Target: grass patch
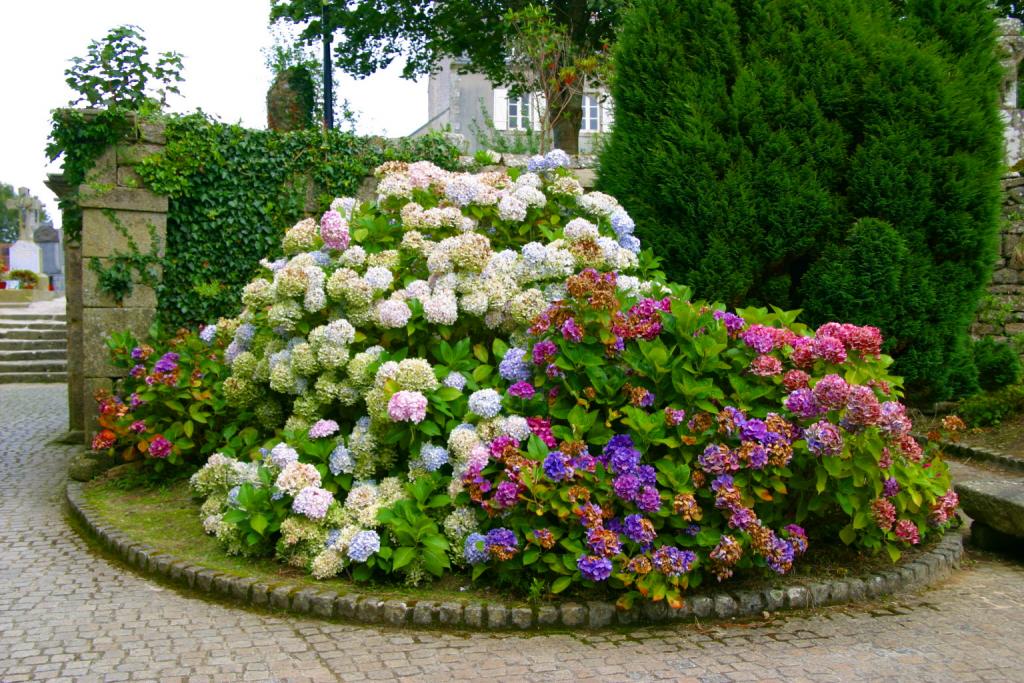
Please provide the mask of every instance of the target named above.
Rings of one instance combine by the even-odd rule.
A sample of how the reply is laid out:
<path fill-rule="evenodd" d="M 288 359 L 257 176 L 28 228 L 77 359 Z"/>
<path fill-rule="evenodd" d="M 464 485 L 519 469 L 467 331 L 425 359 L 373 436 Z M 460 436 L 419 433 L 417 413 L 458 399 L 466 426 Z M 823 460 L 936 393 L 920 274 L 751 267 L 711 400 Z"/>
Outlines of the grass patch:
<path fill-rule="evenodd" d="M 270 558 L 245 558 L 226 554 L 216 539 L 204 533 L 199 518 L 199 503 L 191 498 L 187 481 L 181 480 L 159 486 L 127 489 L 118 479 L 100 478 L 84 486 L 84 497 L 103 521 L 118 528 L 135 541 L 153 546 L 159 551 L 193 564 L 234 576 L 249 577 L 270 584 L 287 583 L 302 588 L 329 589 L 340 593 L 355 592 L 371 594 L 384 599 L 452 601 L 478 599 L 507 603 L 512 596 L 508 592 L 479 586 L 469 587 L 469 577 L 449 574 L 437 581 L 416 588 L 376 583 L 357 583 L 344 577 L 319 582 L 302 570 L 285 565 Z M 727 583 L 729 589 L 752 590 L 799 585 L 838 578 L 850 578 L 893 569 L 893 565 L 885 554 L 867 554 L 841 544 L 812 543 L 810 551 L 797 561 L 791 573 L 785 576 L 755 573 L 739 574 Z M 937 543 L 937 539 L 920 547 L 904 551 L 904 562 L 912 561 Z M 614 600 L 614 596 L 590 593 L 586 598 Z M 719 586 L 712 584 L 704 587 L 714 591 Z"/>

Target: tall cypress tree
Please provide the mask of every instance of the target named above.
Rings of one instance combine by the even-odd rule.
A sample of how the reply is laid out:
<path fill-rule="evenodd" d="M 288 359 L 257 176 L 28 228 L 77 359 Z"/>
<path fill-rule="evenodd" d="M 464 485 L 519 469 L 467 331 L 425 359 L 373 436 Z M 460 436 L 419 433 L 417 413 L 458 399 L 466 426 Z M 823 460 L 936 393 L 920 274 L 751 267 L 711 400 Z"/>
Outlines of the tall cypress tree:
<path fill-rule="evenodd" d="M 639 236 L 666 259 L 666 270 L 677 280 L 692 285 L 699 296 L 740 304 L 768 303 L 804 309 L 811 323 L 834 319 L 879 326 L 888 338 L 886 350 L 897 356 L 899 370 L 920 398 L 941 398 L 972 387 L 974 380 L 967 344 L 969 323 L 994 258 L 1002 164 L 1002 127 L 998 110 L 999 69 L 992 12 L 983 0 L 803 0 L 639 0 L 625 21 L 615 52 L 616 125 L 601 157 L 600 187 L 617 196 L 637 220 Z"/>

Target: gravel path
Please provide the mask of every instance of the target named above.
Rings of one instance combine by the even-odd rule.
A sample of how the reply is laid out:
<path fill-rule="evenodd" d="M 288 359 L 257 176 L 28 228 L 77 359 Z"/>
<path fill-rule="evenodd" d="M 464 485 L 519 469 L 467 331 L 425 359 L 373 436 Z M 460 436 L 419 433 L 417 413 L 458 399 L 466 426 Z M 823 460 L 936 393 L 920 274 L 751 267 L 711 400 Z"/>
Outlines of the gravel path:
<path fill-rule="evenodd" d="M 65 388 L 60 385 L 0 385 L 0 680 L 132 681 L 348 681 L 381 680 L 432 681 L 492 680 L 513 681 L 841 681 L 1024 681 L 1024 565 L 978 555 L 948 582 L 918 596 L 856 608 L 834 608 L 757 623 L 644 629 L 628 632 L 535 635 L 422 632 L 353 626 L 245 611 L 182 595 L 125 571 L 94 555 L 66 524 L 60 504 L 70 447 L 46 444 L 66 426 Z"/>

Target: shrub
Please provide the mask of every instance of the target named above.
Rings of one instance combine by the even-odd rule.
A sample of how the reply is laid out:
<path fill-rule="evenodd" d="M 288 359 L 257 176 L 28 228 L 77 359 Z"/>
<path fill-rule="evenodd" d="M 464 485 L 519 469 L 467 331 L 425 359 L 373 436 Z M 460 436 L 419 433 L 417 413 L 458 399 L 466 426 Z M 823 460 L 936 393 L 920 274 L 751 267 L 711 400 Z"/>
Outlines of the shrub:
<path fill-rule="evenodd" d="M 947 524 L 956 502 L 944 465 L 914 440 L 876 328 L 831 323 L 811 332 L 790 313 L 753 308 L 728 313 L 722 306 L 690 301 L 687 289 L 664 283 L 649 252 L 638 255 L 630 218 L 610 195 L 583 193 L 558 152 L 530 162 L 538 172 L 451 174 L 427 163 L 382 165 L 376 205 L 338 199 L 319 221 L 302 220 L 284 235 L 283 256 L 243 289 L 244 308 L 223 358 L 232 366 L 222 392 L 239 410 L 254 410 L 266 440 L 258 453 L 216 454 L 191 480 L 203 503 L 204 526 L 233 553 L 270 553 L 321 578 L 397 579 L 414 584 L 455 568 L 522 592 L 612 592 L 628 604 L 640 596 L 680 604 L 683 591 L 713 577 L 765 567 L 783 574 L 810 543 L 834 539 L 892 555 Z"/>
<path fill-rule="evenodd" d="M 1006 418 L 1018 413 L 1024 412 L 1024 385 L 1012 385 L 992 392 L 982 393 L 965 399 L 960 402 L 958 412 L 970 427 L 987 427 L 997 425 Z"/>
<path fill-rule="evenodd" d="M 217 326 L 208 326 L 198 333 L 181 331 L 171 338 L 163 338 L 156 327 L 151 343 L 141 343 L 129 333 L 113 334 L 107 343 L 114 366 L 130 369 L 128 376 L 119 381 L 114 393 L 103 391 L 97 393 L 99 431 L 93 437 L 92 449 L 127 462 L 143 459 L 157 471 L 200 466 L 215 450 L 234 455 L 245 455 L 256 445 L 260 433 L 246 423 L 252 420 L 251 413 L 235 410 L 225 399 L 222 385 L 231 370 L 223 361 L 224 341 L 216 338 Z"/>
<path fill-rule="evenodd" d="M 898 17 L 885 0 L 771 0 L 763 2 L 642 1 L 627 15 L 615 55 L 615 127 L 601 157 L 599 187 L 618 197 L 637 221 L 637 234 L 664 257 L 671 278 L 692 285 L 697 295 L 738 303 L 760 303 L 803 308 L 812 324 L 836 319 L 882 328 L 890 352 L 917 399 L 938 399 L 976 389 L 966 334 L 994 257 L 1003 148 L 996 96 L 1002 72 L 996 57 L 993 16 L 983 0 L 913 0 L 899 5 Z"/>
<path fill-rule="evenodd" d="M 1009 344 L 996 341 L 988 336 L 973 343 L 973 361 L 978 370 L 979 384 L 985 391 L 994 391 L 1020 381 L 1022 370 L 1020 359 L 1016 352 Z"/>

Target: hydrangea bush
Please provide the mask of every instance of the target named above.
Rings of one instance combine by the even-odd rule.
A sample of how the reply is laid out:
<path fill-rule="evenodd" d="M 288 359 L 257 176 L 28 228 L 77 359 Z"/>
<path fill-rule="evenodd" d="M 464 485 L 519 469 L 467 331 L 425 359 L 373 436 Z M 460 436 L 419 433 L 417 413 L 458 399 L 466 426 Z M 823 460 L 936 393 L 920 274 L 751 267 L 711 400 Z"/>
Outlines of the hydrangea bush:
<path fill-rule="evenodd" d="M 206 527 L 233 553 L 273 553 L 321 579 L 344 573 L 360 580 L 400 575 L 410 584 L 451 570 L 543 592 L 611 590 L 627 605 L 640 595 L 679 606 L 685 589 L 756 567 L 785 574 L 813 542 L 833 538 L 893 556 L 948 524 L 956 504 L 945 465 L 915 441 L 877 329 L 832 323 L 811 331 L 785 311 L 757 309 L 726 311 L 722 306 L 691 301 L 686 288 L 665 283 L 651 254 L 641 252 L 628 214 L 607 194 L 583 192 L 559 151 L 532 160 L 529 168 L 474 174 L 446 172 L 429 163 L 387 163 L 378 169 L 377 202 L 337 199 L 319 222 L 306 218 L 286 232 L 284 254 L 244 289 L 242 316 L 217 326 L 230 372 L 221 389 L 236 410 L 250 413 L 268 440 L 258 452 L 218 452 L 192 479 Z"/>

